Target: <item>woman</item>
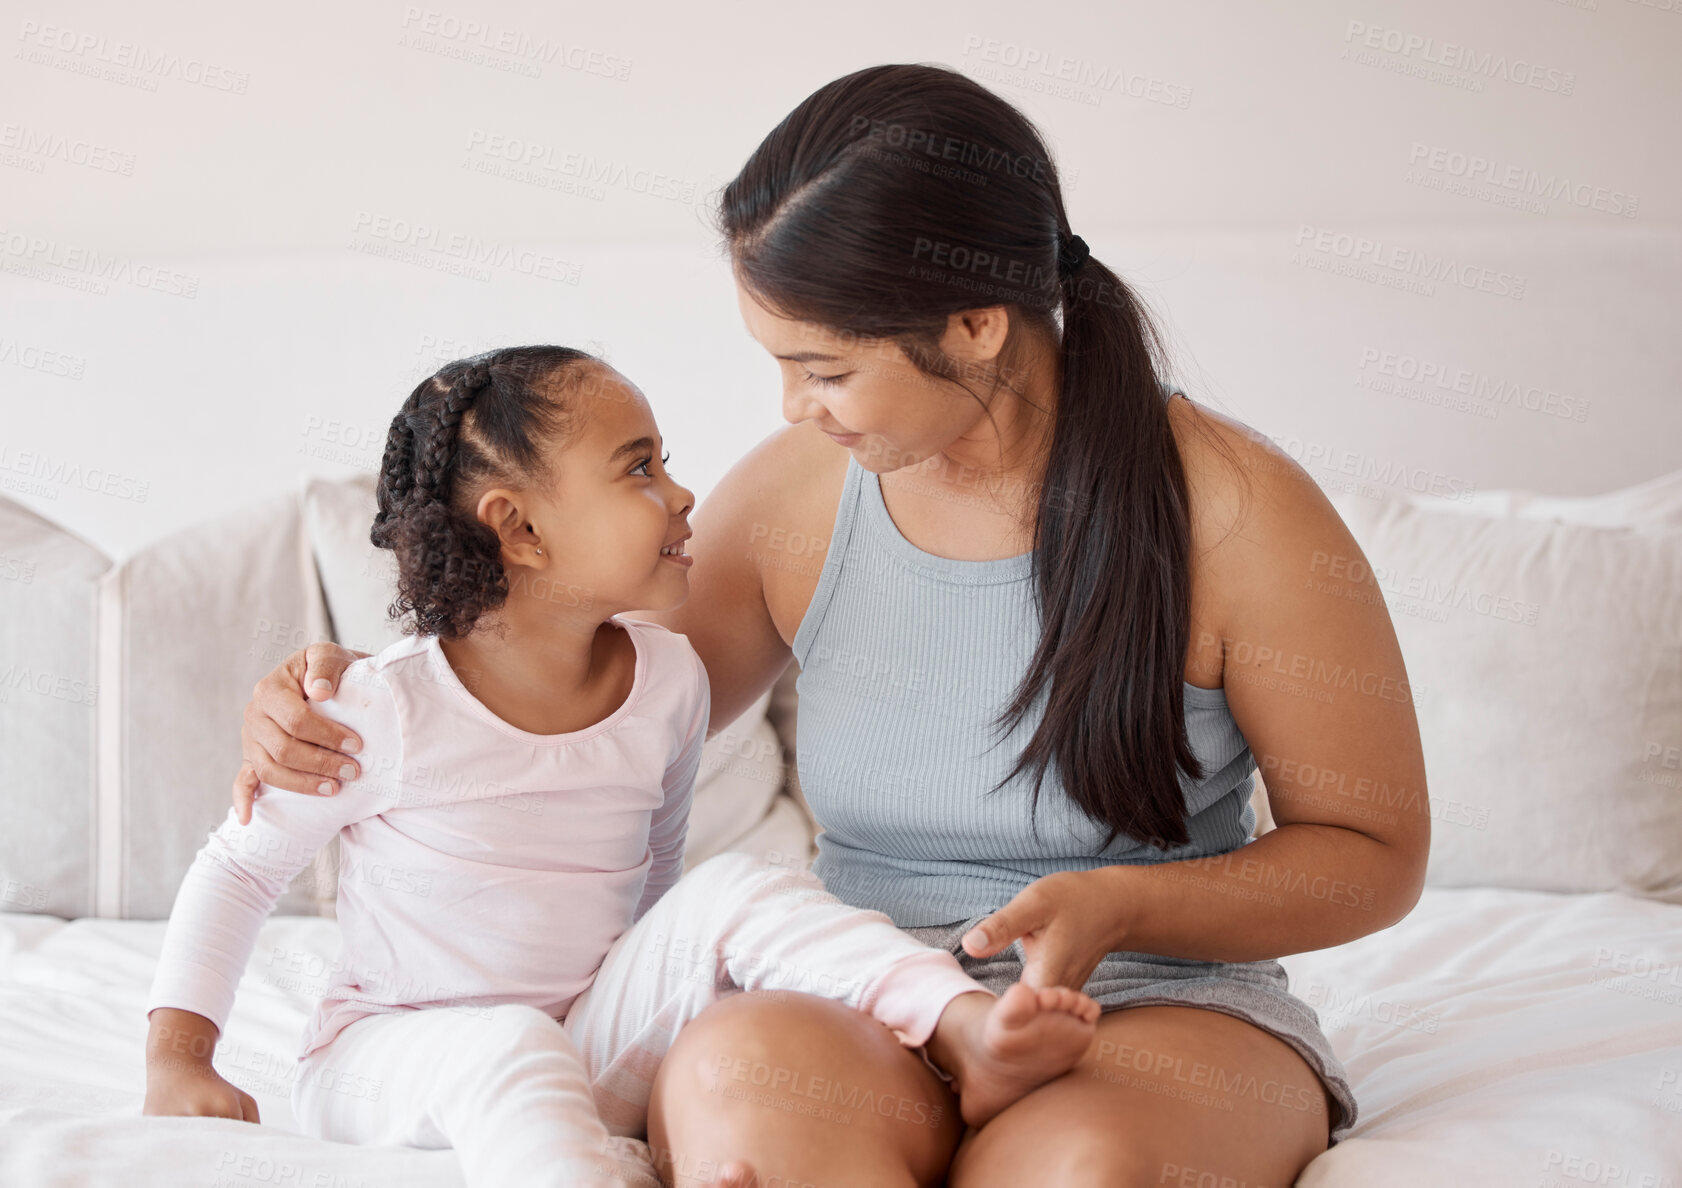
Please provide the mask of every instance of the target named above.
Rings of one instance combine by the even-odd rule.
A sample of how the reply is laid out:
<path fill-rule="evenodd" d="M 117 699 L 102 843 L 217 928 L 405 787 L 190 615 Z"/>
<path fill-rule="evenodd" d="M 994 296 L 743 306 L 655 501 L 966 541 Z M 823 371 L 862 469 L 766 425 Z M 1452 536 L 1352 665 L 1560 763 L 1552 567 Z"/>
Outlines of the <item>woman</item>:
<path fill-rule="evenodd" d="M 732 721 L 797 659 L 800 780 L 823 832 L 815 871 L 841 900 L 884 911 L 915 937 L 952 949 L 982 982 L 1082 986 L 1105 1010 L 1083 1062 L 971 1132 L 906 1122 L 905 1102 L 952 1104 L 937 1044 L 922 1062 L 877 1025 L 813 997 L 736 994 L 709 1008 L 677 1038 L 656 1082 L 649 1139 L 676 1180 L 774 1184 L 1037 1184 L 1286 1183 L 1355 1121 L 1355 1098 L 1313 1011 L 1289 992 L 1279 956 L 1343 943 L 1398 922 L 1419 898 L 1429 838 L 1423 761 L 1402 658 L 1375 582 L 1329 578 L 1366 571 L 1354 540 L 1309 476 L 1263 437 L 1164 386 L 1159 338 L 1132 291 L 1072 233 L 1054 166 L 1036 129 L 1008 103 L 950 69 L 903 65 L 864 69 L 818 89 L 773 130 L 722 195 L 721 217 L 747 330 L 782 363 L 787 421 L 729 471 L 694 517 L 692 595 L 679 611 L 644 616 L 688 636 L 708 669 L 715 726 Z M 323 697 L 356 653 L 318 644 L 264 678 L 248 708 L 238 801 L 261 781 L 305 792 L 353 761 L 338 728 L 307 711 L 300 690 Z M 1255 841 L 1248 800 L 1259 765 L 1278 827 Z M 1416 811 L 1374 813 L 1366 802 L 1397 787 Z"/>

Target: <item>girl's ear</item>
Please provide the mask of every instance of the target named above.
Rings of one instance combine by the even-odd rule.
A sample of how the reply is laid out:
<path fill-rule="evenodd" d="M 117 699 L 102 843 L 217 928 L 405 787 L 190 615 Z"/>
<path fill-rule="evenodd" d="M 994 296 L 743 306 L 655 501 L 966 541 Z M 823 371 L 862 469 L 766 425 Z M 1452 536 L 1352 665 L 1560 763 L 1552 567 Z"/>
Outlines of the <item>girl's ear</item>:
<path fill-rule="evenodd" d="M 497 533 L 505 556 L 518 563 L 529 564 L 529 555 L 537 553 L 536 538 L 527 510 L 521 506 L 521 495 L 506 488 L 494 487 L 484 491 L 475 508 L 477 519 Z"/>

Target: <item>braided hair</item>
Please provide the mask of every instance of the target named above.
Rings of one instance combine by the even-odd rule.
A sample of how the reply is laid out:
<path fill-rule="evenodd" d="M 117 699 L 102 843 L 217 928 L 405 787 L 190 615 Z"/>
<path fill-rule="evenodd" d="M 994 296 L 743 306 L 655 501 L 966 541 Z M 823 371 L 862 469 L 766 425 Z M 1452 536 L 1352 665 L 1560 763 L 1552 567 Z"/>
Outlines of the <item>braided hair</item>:
<path fill-rule="evenodd" d="M 478 497 L 487 487 L 545 485 L 551 481 L 550 451 L 572 434 L 580 415 L 572 396 L 580 379 L 602 363 L 595 356 L 572 348 L 542 345 L 504 348 L 448 363 L 414 389 L 391 422 L 376 489 L 377 510 L 370 533 L 371 544 L 395 553 L 398 591 L 387 612 L 409 634 L 434 634 L 449 640 L 468 635 L 480 617 L 504 604 L 510 591 L 498 534 L 475 516 Z"/>

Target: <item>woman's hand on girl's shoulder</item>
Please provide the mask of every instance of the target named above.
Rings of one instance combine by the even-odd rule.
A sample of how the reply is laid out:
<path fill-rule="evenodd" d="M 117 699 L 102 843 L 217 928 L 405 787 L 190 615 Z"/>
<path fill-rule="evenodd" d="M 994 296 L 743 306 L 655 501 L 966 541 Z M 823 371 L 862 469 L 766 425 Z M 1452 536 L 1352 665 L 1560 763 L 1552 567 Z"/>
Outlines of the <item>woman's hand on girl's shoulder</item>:
<path fill-rule="evenodd" d="M 292 654 L 255 686 L 245 710 L 241 736 L 243 764 L 233 783 L 232 798 L 242 824 L 250 823 L 251 807 L 261 784 L 308 794 L 325 795 L 336 793 L 343 782 L 355 778 L 360 770 L 351 756 L 363 743 L 352 731 L 315 712 L 305 697 L 326 701 L 335 695 L 340 677 L 352 662 L 371 654 L 349 650 L 333 643 L 317 643 Z"/>

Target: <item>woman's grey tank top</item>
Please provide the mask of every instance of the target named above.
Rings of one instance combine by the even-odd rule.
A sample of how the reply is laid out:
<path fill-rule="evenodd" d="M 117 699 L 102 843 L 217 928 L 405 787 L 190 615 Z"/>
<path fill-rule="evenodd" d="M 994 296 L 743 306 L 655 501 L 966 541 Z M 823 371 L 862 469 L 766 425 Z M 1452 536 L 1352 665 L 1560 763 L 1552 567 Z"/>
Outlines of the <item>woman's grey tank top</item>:
<path fill-rule="evenodd" d="M 1246 844 L 1256 821 L 1250 800 L 1256 763 L 1229 710 L 1224 690 L 1184 684 L 1184 711 L 1189 742 L 1209 775 L 1199 783 L 1179 773 L 1188 811 L 1189 844 L 1166 851 L 1120 835 L 1106 850 L 1097 849 L 1109 831 L 1084 815 L 1064 793 L 1054 765 L 1047 768 L 1033 825 L 1030 818 L 1031 770 L 989 794 L 1013 763 L 1043 715 L 1045 692 L 1011 733 L 999 736 L 990 727 L 1024 675 L 1040 634 L 1031 589 L 1031 553 L 987 561 L 954 560 L 927 553 L 904 538 L 887 512 L 877 476 L 850 458 L 825 564 L 791 647 L 800 666 L 797 752 L 800 783 L 821 829 L 814 869 L 830 892 L 849 904 L 884 911 L 902 928 L 962 921 L 999 908 L 1035 879 L 1057 871 L 1165 861 L 1225 853 Z"/>

